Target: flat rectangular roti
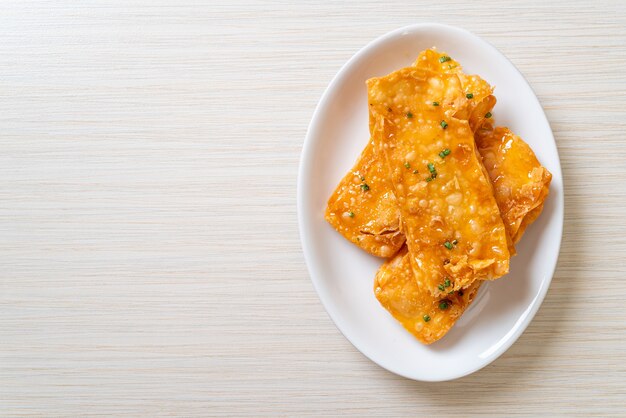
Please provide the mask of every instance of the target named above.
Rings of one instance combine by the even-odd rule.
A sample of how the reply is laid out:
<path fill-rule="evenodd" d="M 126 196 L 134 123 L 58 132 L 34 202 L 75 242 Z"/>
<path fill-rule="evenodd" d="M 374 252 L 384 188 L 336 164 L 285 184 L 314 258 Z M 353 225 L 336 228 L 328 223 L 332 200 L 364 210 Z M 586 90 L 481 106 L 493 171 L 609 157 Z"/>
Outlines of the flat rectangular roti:
<path fill-rule="evenodd" d="M 383 257 L 389 257 L 396 253 L 405 241 L 402 231 L 395 196 L 390 183 L 385 179 L 377 181 L 376 191 L 372 193 L 354 193 L 354 187 L 350 184 L 358 184 L 361 177 L 368 179 L 378 176 L 383 162 L 383 155 L 375 150 L 371 139 L 354 166 L 341 181 L 328 201 L 325 217 L 332 227 L 347 239 L 372 255 Z M 492 87 L 478 76 L 468 76 L 463 73 L 460 65 L 452 59 L 441 63 L 440 58 L 448 56 L 430 48 L 420 54 L 414 65 L 420 71 L 457 75 L 461 85 L 448 90 L 448 96 L 442 93 L 435 96 L 430 104 L 440 106 L 443 110 L 446 116 L 466 117 L 474 131 L 479 129 L 496 102 Z M 472 99 L 466 98 L 471 91 Z"/>
<path fill-rule="evenodd" d="M 369 79 L 368 84 L 368 100 L 371 112 L 382 125 L 382 129 L 372 129 L 381 137 L 373 142 L 379 142 L 384 152 L 402 217 L 402 223 L 416 280 L 435 296 L 441 295 L 439 285 L 449 278 L 452 283 L 452 290 L 458 290 L 468 286 L 475 280 L 492 280 L 507 273 L 509 264 L 509 241 L 486 173 L 475 148 L 473 135 L 468 122 L 447 115 L 441 103 L 453 103 L 463 89 L 457 74 L 437 73 L 414 67 L 399 70 L 384 77 Z M 439 97 L 445 98 L 435 107 L 432 102 Z"/>
<path fill-rule="evenodd" d="M 380 257 L 391 257 L 398 251 L 405 241 L 404 235 L 401 231 L 399 210 L 383 160 L 375 150 L 371 139 L 353 169 L 345 175 L 328 201 L 325 216 L 326 220 L 340 233 L 349 240 L 371 254 Z"/>
<path fill-rule="evenodd" d="M 517 243 L 526 229 L 540 214 L 549 191 L 549 187 L 552 177 L 550 172 L 540 164 L 531 148 L 519 137 L 505 127 L 499 127 L 493 128 L 488 124 L 484 129 L 479 130 L 475 135 L 476 144 L 483 159 L 483 163 L 489 175 L 494 187 L 494 194 L 500 208 L 501 214 L 513 243 Z"/>
<path fill-rule="evenodd" d="M 549 190 L 551 175 L 548 170 L 541 166 L 530 147 L 520 138 L 512 133 L 508 128 L 494 128 L 488 125 L 474 137 L 494 187 L 494 194 L 508 233 L 515 242 L 519 241 L 525 230 L 540 214 Z M 480 285 L 479 281 L 464 291 L 454 293 L 446 298 L 445 309 L 438 308 L 442 299 L 434 297 L 424 289 L 418 288 L 405 246 L 398 254 L 380 267 L 374 282 L 374 294 L 385 309 L 422 343 L 431 344 L 444 336 L 471 303 Z"/>
<path fill-rule="evenodd" d="M 473 173 L 477 179 L 480 171 L 489 184 L 503 225 L 506 246 L 499 240 L 499 248 L 508 248 L 510 256 L 515 253 L 514 242 L 518 242 L 525 230 L 541 214 L 552 176 L 539 162 L 528 145 L 506 128 L 493 128 L 491 114 L 496 102 L 492 86 L 478 76 L 465 74 L 460 65 L 446 54 L 432 48 L 421 53 L 413 65 L 384 77 L 368 81 L 371 138 L 352 170 L 345 176 L 329 200 L 326 215 L 327 221 L 345 237 L 370 253 L 382 257 L 391 257 L 380 267 L 374 282 L 375 295 L 383 307 L 422 343 L 429 344 L 443 337 L 472 302 L 482 282 L 477 278 L 464 285 L 454 273 L 464 274 L 467 266 L 482 248 L 473 246 L 463 254 L 462 235 L 448 218 L 457 216 L 456 193 L 464 188 L 463 179 L 469 178 L 465 172 L 454 176 L 456 181 L 447 183 L 440 189 L 448 189 L 450 196 L 439 192 L 423 195 L 425 188 L 445 179 L 446 174 L 442 164 L 460 157 L 445 147 L 438 155 L 442 161 L 412 160 L 414 149 L 399 149 L 402 141 L 390 145 L 390 137 L 397 141 L 398 132 L 413 130 L 417 137 L 428 137 L 429 129 L 422 127 L 437 121 L 443 131 L 460 128 L 473 134 L 473 152 L 479 167 Z M 432 241 L 443 232 L 450 231 L 451 224 L 454 238 L 443 243 L 447 254 L 457 253 L 443 261 L 439 271 L 432 268 L 432 257 L 415 258 L 405 243 L 405 230 L 409 236 L 408 245 L 416 241 L 432 252 Z M 406 226 L 437 205 L 444 208 L 442 215 L 430 216 L 430 225 L 410 228 Z M 467 196 L 461 192 L 461 212 L 475 214 L 478 205 L 466 202 Z M 445 134 L 431 137 L 431 146 L 447 145 Z M 445 274 L 433 293 L 432 272 L 441 273 L 442 268 Z M 463 145 L 460 161 L 471 161 L 471 151 Z M 471 215 L 464 226 L 476 233 Z M 463 140 L 455 145 L 471 144 L 468 135 L 461 135 Z M 407 151 L 402 169 L 397 166 L 403 151 Z M 413 181 L 408 174 L 425 177 L 423 181 Z M 412 230 L 422 231 L 420 238 L 414 240 Z M 479 258 L 478 267 L 488 269 L 498 262 L 482 266 Z M 397 159 L 390 166 L 390 154 Z M 431 208 L 431 196 L 438 200 Z M 478 245 L 491 244 L 477 239 Z M 473 267 L 469 274 L 476 276 Z"/>
<path fill-rule="evenodd" d="M 418 285 L 438 297 L 444 292 L 439 286 L 447 280 L 452 283 L 446 293 L 467 287 L 477 280 L 493 280 L 508 273 L 510 255 L 508 238 L 493 194 L 493 190 L 475 147 L 473 134 L 468 122 L 445 116 L 441 107 L 429 105 L 433 95 L 441 94 L 439 89 L 454 85 L 448 79 L 457 75 L 424 74 L 410 69 L 403 69 L 384 77 L 368 80 L 369 109 L 376 117 L 377 128 L 373 130 L 374 143 L 379 142 L 384 153 L 400 211 L 412 267 Z"/>
<path fill-rule="evenodd" d="M 459 107 L 454 114 L 455 118 L 468 120 L 473 131 L 479 129 L 485 118 L 495 106 L 496 100 L 493 94 L 493 87 L 488 83 L 477 75 L 468 75 L 463 72 L 460 64 L 445 53 L 432 49 L 428 49 L 421 52 L 413 65 L 417 68 L 425 69 L 434 73 L 445 74 L 457 74 L 461 83 L 463 96 L 467 99 L 463 106 Z"/>
<path fill-rule="evenodd" d="M 392 257 L 406 240 L 401 230 L 400 213 L 391 184 L 388 178 L 382 153 L 377 148 L 372 138 L 350 172 L 345 175 L 329 199 L 325 213 L 325 217 L 329 224 L 347 239 L 373 255 L 381 257 Z M 464 107 L 467 99 L 463 97 L 459 80 L 456 75 L 447 76 L 436 89 L 432 87 L 431 102 L 427 105 L 432 106 L 432 101 L 438 101 L 446 115 L 454 114 L 458 108 Z M 422 69 L 408 68 L 406 70 L 427 76 L 428 72 Z M 402 109 L 389 107 L 387 111 L 391 114 L 404 111 Z"/>
<path fill-rule="evenodd" d="M 413 275 L 407 250 L 405 245 L 399 253 L 384 263 L 377 272 L 374 282 L 374 292 L 381 305 L 412 334 L 421 342 L 425 344 L 430 344 L 442 338 L 453 326 L 473 300 L 482 282 L 475 282 L 466 289 L 458 291 L 441 298 L 435 298 L 430 293 L 419 287 Z"/>

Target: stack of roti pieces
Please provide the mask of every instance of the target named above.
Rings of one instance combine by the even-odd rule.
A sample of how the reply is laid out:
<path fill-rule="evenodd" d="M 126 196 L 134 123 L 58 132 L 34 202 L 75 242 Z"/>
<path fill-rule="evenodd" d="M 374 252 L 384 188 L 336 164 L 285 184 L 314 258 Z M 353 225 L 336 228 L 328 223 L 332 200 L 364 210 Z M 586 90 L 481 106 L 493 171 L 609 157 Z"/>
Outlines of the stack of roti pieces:
<path fill-rule="evenodd" d="M 446 54 L 430 49 L 420 53 L 414 65 L 367 81 L 371 138 L 352 170 L 345 175 L 328 201 L 325 218 L 343 236 L 372 255 L 387 258 L 375 277 L 374 292 L 381 305 L 422 343 L 429 344 L 443 337 L 471 303 L 483 281 L 498 279 L 508 273 L 510 257 L 515 254 L 515 246 L 528 226 L 539 216 L 548 193 L 551 175 L 539 162 L 528 145 L 506 127 L 494 127 L 491 111 L 496 103 L 492 87 L 480 77 L 463 73 L 461 66 Z"/>

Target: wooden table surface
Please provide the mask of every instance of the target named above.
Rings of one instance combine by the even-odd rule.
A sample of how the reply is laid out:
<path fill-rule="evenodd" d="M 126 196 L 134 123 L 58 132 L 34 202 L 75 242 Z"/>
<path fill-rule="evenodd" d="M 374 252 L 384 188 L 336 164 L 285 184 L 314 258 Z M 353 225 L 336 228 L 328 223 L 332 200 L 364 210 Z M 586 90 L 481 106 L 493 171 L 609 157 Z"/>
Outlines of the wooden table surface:
<path fill-rule="evenodd" d="M 49 2 L 4 1 L 0 5 L 0 415 L 68 416 L 100 414 L 127 415 L 330 416 L 340 414 L 359 416 L 577 415 L 626 416 L 626 7 L 623 1 L 544 1 L 335 2 L 181 1 L 121 1 Z M 321 305 L 309 279 L 299 241 L 295 198 L 298 161 L 308 123 L 325 87 L 344 62 L 370 40 L 400 26 L 427 21 L 455 24 L 477 33 L 507 55 L 531 83 L 547 113 L 559 147 L 565 182 L 566 218 L 560 260 L 548 297 L 529 328 L 507 353 L 486 368 L 458 381 L 436 384 L 414 382 L 393 375 L 367 360 L 338 332 Z"/>

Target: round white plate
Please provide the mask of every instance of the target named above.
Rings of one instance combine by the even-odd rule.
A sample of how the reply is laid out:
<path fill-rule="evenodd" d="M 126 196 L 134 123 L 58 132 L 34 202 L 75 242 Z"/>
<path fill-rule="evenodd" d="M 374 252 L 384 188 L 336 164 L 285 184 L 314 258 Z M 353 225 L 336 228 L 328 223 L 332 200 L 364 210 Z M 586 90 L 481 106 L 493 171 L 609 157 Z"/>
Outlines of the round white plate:
<path fill-rule="evenodd" d="M 557 148 L 548 122 L 539 101 L 522 75 L 500 52 L 479 37 L 459 28 L 438 24 L 418 24 L 393 31 L 372 42 L 351 58 L 337 74 L 321 98 L 309 127 L 302 154 L 298 182 L 298 204 L 300 233 L 305 257 L 313 283 L 325 308 L 339 329 L 354 346 L 370 359 L 391 372 L 416 380 L 439 381 L 454 379 L 477 371 L 497 358 L 515 342 L 535 315 L 547 292 L 557 261 L 562 233 L 564 203 L 562 177 Z M 324 211 L 327 200 L 342 177 L 352 166 L 369 139 L 367 102 L 365 81 L 370 77 L 381 76 L 412 63 L 420 51 L 433 46 L 448 53 L 461 64 L 467 73 L 478 74 L 494 86 L 498 101 L 493 114 L 498 125 L 508 126 L 531 146 L 540 161 L 553 175 L 549 196 L 540 217 L 527 231 L 518 246 L 518 255 L 511 260 L 510 274 L 496 281 L 485 283 L 474 302 L 450 332 L 441 340 L 429 346 L 422 345 L 380 306 L 373 293 L 373 278 L 383 260 L 369 255 L 346 240 L 324 221 Z"/>

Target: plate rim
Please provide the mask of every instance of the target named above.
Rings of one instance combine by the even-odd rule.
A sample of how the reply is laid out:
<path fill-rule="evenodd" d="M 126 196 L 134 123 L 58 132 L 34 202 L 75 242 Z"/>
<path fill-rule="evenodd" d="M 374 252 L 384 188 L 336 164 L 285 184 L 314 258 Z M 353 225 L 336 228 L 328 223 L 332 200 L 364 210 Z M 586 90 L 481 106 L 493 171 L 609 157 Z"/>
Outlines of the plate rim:
<path fill-rule="evenodd" d="M 334 325 L 345 338 L 352 344 L 355 349 L 375 364 L 391 373 L 416 381 L 437 382 L 455 380 L 472 374 L 492 363 L 508 350 L 523 334 L 535 317 L 545 298 L 552 282 L 560 256 L 562 241 L 565 210 L 565 188 L 559 151 L 552 128 L 536 93 L 526 78 L 507 56 L 490 43 L 479 36 L 463 28 L 435 22 L 422 22 L 401 27 L 388 32 L 374 39 L 361 48 L 344 63 L 333 77 L 318 101 L 308 126 L 300 155 L 297 182 L 297 207 L 298 229 L 305 262 L 310 279 L 321 303 Z M 556 248 L 557 252 L 553 264 L 546 272 L 550 272 L 548 278 L 543 281 L 536 296 L 530 303 L 530 310 L 520 325 L 514 327 L 514 333 L 481 363 L 459 374 L 441 378 L 424 376 L 416 376 L 403 370 L 393 369 L 378 362 L 358 346 L 343 330 L 334 308 L 328 299 L 324 297 L 318 281 L 313 277 L 319 277 L 310 247 L 310 237 L 305 226 L 310 212 L 305 206 L 304 179 L 312 164 L 311 157 L 311 150 L 321 112 L 328 104 L 330 95 L 342 81 L 350 67 L 363 55 L 387 41 L 400 35 L 424 29 L 450 31 L 469 37 L 503 57 L 510 69 L 518 73 L 525 84 L 532 92 L 539 105 L 540 113 L 549 129 L 549 134 L 556 151 L 556 169 L 552 174 L 560 180 L 561 186 L 560 193 L 555 196 L 557 209 L 560 214 L 557 219 L 558 234 Z"/>

